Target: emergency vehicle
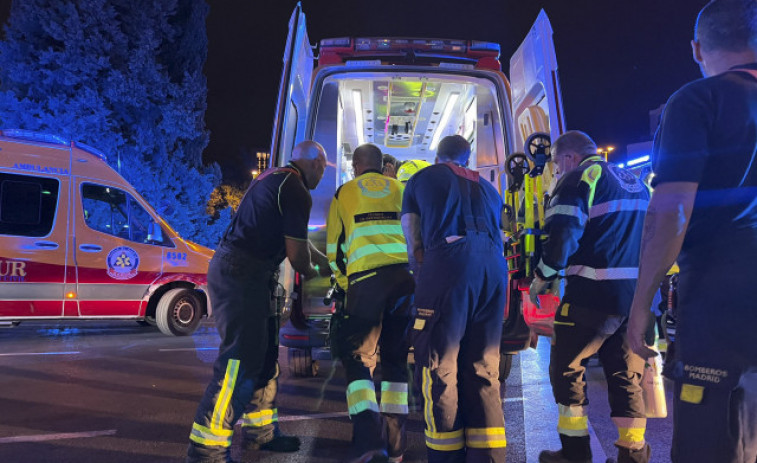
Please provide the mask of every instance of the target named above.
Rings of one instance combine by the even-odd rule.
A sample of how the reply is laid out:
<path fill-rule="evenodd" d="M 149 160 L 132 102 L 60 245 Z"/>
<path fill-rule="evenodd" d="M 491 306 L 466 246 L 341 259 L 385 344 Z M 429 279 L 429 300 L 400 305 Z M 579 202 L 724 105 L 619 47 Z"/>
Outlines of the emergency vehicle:
<path fill-rule="evenodd" d="M 328 156 L 328 164 L 323 179 L 312 193 L 313 203 L 310 219 L 310 239 L 320 249 L 325 249 L 327 216 L 330 203 L 337 188 L 353 176 L 350 167 L 353 150 L 362 143 L 371 143 L 401 161 L 419 159 L 433 163 L 438 142 L 446 135 L 461 134 L 472 144 L 470 166 L 512 203 L 514 197 L 508 189 L 519 191 L 524 187 L 513 188 L 513 174 L 528 186 L 535 180 L 523 181 L 524 168 L 539 175 L 539 182 L 548 185 L 551 178 L 550 166 L 546 164 L 550 137 L 556 137 L 564 131 L 556 61 L 552 41 L 552 28 L 545 12 L 541 11 L 527 37 L 510 60 L 510 80 L 501 71 L 499 44 L 472 40 L 412 38 L 348 37 L 321 40 L 317 48 L 311 47 L 306 30 L 305 16 L 299 3 L 291 16 L 278 102 L 275 115 L 270 161 L 272 166 L 284 166 L 290 159 L 292 148 L 300 141 L 311 138 L 324 146 Z M 297 309 L 292 312 L 293 321 L 282 328 L 279 342 L 289 348 L 290 367 L 295 374 L 315 374 L 313 350 L 324 346 L 331 307 L 324 307 L 323 298 L 330 285 L 325 277 L 301 283 L 289 267 L 282 275 L 291 303 L 305 314 L 306 319 L 297 319 Z M 502 372 L 505 377 L 513 354 L 532 344 L 532 332 L 524 321 L 519 285 L 515 282 L 511 288 L 502 337 Z M 513 243 L 523 241 L 525 223 L 512 229 Z M 523 256 L 513 247 L 509 253 L 514 261 Z M 535 216 L 529 201 L 525 201 L 532 223 Z M 512 158 L 515 153 L 526 148 L 528 153 Z M 535 198 L 543 210 L 542 198 Z"/>
<path fill-rule="evenodd" d="M 58 136 L 18 130 L 1 130 L 0 135 L 0 323 L 14 325 L 25 320 L 53 320 L 120 319 L 155 325 L 165 334 L 178 336 L 191 334 L 210 310 L 206 289 L 208 264 L 213 251 L 181 238 L 123 178 L 107 164 L 105 155 L 96 149 Z"/>

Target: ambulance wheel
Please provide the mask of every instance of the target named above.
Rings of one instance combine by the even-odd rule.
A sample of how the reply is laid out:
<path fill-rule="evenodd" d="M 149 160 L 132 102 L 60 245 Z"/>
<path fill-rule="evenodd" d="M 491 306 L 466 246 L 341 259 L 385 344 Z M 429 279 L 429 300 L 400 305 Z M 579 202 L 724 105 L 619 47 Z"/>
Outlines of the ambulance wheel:
<path fill-rule="evenodd" d="M 318 370 L 318 362 L 314 360 L 313 361 L 311 349 L 288 348 L 288 359 L 289 371 L 293 376 L 302 377 L 312 377 L 317 376 Z"/>
<path fill-rule="evenodd" d="M 171 336 L 184 336 L 192 334 L 199 326 L 203 313 L 201 300 L 193 290 L 182 288 L 175 288 L 166 292 L 159 300 L 156 310 L 155 318 L 158 327 L 162 333 Z"/>
<path fill-rule="evenodd" d="M 509 376 L 512 367 L 513 355 L 514 354 L 500 353 L 499 374 L 499 381 L 504 382 Z"/>

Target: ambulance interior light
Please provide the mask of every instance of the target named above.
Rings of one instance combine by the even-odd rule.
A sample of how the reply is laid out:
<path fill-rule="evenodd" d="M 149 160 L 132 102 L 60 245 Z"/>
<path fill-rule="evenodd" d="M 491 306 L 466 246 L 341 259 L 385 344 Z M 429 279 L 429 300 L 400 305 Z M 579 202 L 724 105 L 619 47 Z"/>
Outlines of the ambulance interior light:
<path fill-rule="evenodd" d="M 433 152 L 437 146 L 442 133 L 448 123 L 455 105 L 460 95 L 457 91 L 449 94 L 440 120 L 433 135 L 429 149 Z"/>
<path fill-rule="evenodd" d="M 627 162 L 627 166 L 630 167 L 647 162 L 651 159 L 649 155 L 645 155 L 640 157 L 632 159 L 628 161 Z"/>
<path fill-rule="evenodd" d="M 363 117 L 362 96 L 361 91 L 357 89 L 353 89 L 352 94 L 353 100 L 353 104 L 355 116 L 355 125 L 357 134 L 357 138 L 358 146 L 364 144 L 364 132 Z"/>

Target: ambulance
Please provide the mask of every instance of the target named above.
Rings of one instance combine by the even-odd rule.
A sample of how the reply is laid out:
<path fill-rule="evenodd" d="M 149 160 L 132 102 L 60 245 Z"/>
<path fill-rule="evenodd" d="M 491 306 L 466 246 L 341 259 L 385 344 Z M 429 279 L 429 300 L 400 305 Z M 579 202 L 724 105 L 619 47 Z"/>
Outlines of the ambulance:
<path fill-rule="evenodd" d="M 278 102 L 274 120 L 270 162 L 272 166 L 284 166 L 290 159 L 292 148 L 300 141 L 312 139 L 324 146 L 328 156 L 328 164 L 323 179 L 312 193 L 313 203 L 310 219 L 310 239 L 320 250 L 325 250 L 327 213 L 336 188 L 352 178 L 350 166 L 354 149 L 364 143 L 371 143 L 401 161 L 422 159 L 433 164 L 438 143 L 445 136 L 459 133 L 471 143 L 472 151 L 469 167 L 478 171 L 481 178 L 495 186 L 503 196 L 511 195 L 513 177 L 522 179 L 524 168 L 541 176 L 540 184 L 549 185 L 551 173 L 548 157 L 549 140 L 564 132 L 557 67 L 552 41 L 552 28 L 545 12 L 541 11 L 526 38 L 509 61 L 509 80 L 501 70 L 499 44 L 483 41 L 421 38 L 348 37 L 321 40 L 318 47 L 311 47 L 301 6 L 297 5 L 291 16 Z M 330 308 L 323 305 L 323 297 L 329 286 L 326 278 L 302 281 L 284 271 L 284 286 L 293 296 L 292 301 L 306 316 L 281 328 L 280 343 L 289 348 L 290 367 L 295 374 L 310 374 L 316 372 L 314 354 L 324 345 Z M 505 314 L 502 341 L 502 375 L 506 376 L 514 353 L 532 344 L 533 333 L 523 318 L 521 286 L 513 284 Z M 522 229 L 512 231 L 516 242 L 523 233 Z"/>
<path fill-rule="evenodd" d="M 181 238 L 136 191 L 133 187 L 107 164 L 106 156 L 95 148 L 57 136 L 19 130 L 1 130 L 0 135 L 0 324 L 15 325 L 26 320 L 133 320 L 145 325 L 156 325 L 165 334 L 175 336 L 188 335 L 195 331 L 204 316 L 211 313 L 206 289 L 208 264 L 213 251 Z"/>

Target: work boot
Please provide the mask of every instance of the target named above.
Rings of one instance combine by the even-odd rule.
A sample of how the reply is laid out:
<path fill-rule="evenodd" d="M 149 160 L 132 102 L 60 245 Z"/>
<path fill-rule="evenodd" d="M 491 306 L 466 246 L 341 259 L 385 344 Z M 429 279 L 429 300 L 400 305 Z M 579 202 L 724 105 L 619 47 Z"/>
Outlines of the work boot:
<path fill-rule="evenodd" d="M 584 459 L 574 460 L 566 458 L 563 454 L 563 450 L 554 451 L 544 450 L 539 455 L 539 463 L 592 463 L 592 458 Z"/>
<path fill-rule="evenodd" d="M 280 434 L 274 436 L 271 440 L 262 443 L 253 441 L 245 441 L 245 448 L 255 450 L 264 450 L 276 452 L 297 452 L 300 448 L 300 437 Z"/>
<path fill-rule="evenodd" d="M 368 451 L 364 453 L 358 457 L 353 459 L 347 460 L 347 463 L 389 463 L 389 458 L 385 450 L 380 449 Z"/>
<path fill-rule="evenodd" d="M 618 448 L 618 456 L 617 460 L 612 458 L 607 458 L 606 463 L 649 463 L 651 456 L 651 447 L 646 443 L 644 448 L 637 450 L 632 450 L 627 448 L 621 447 Z"/>

